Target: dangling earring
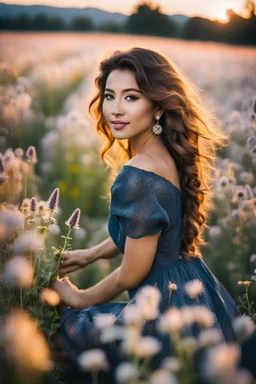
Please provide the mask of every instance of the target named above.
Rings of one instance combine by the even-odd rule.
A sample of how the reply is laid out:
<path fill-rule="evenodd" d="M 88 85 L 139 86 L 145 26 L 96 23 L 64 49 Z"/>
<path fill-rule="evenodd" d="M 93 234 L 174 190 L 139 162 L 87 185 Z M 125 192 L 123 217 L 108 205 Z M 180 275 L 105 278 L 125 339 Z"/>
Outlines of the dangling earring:
<path fill-rule="evenodd" d="M 154 134 L 159 135 L 162 133 L 163 129 L 161 125 L 159 124 L 160 116 L 157 116 L 156 118 L 157 122 L 156 123 L 153 127 L 152 130 Z"/>

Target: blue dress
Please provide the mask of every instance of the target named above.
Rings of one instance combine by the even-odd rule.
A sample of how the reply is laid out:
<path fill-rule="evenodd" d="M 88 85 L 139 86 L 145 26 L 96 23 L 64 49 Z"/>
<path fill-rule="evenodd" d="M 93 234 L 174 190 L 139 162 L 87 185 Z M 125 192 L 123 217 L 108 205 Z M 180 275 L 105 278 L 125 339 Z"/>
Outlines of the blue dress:
<path fill-rule="evenodd" d="M 126 306 L 136 302 L 136 294 L 140 288 L 146 285 L 156 286 L 162 294 L 158 312 L 162 313 L 172 306 L 179 308 L 189 305 L 195 305 L 195 301 L 188 296 L 184 289 L 184 283 L 198 278 L 203 283 L 203 289 L 198 298 L 200 304 L 207 307 L 215 316 L 216 320 L 214 326 L 222 331 L 224 341 L 228 342 L 237 341 L 232 324 L 234 317 L 241 316 L 231 296 L 222 284 L 209 269 L 203 260 L 197 256 L 186 259 L 181 256 L 180 239 L 182 229 L 184 196 L 182 191 L 171 182 L 158 174 L 129 165 L 124 165 L 118 174 L 111 188 L 110 214 L 108 220 L 108 227 L 110 235 L 122 254 L 124 254 L 126 236 L 133 238 L 138 238 L 162 231 L 158 244 L 156 254 L 150 272 L 140 285 L 134 289 L 128 290 L 130 302 L 110 302 L 95 306 L 89 306 L 82 310 L 77 310 L 70 308 L 62 312 L 60 322 L 60 331 L 66 350 L 75 364 L 80 353 L 87 349 L 102 348 L 107 354 L 109 360 L 114 367 L 124 359 L 118 349 L 102 343 L 99 337 L 99 332 L 93 319 L 100 313 L 113 313 L 116 317 L 116 325 L 124 324 L 123 311 Z M 146 322 L 143 331 L 143 335 L 150 335 L 158 338 L 163 344 L 162 350 L 153 358 L 152 363 L 154 368 L 158 367 L 163 358 L 169 356 L 172 350 L 169 336 L 160 334 L 156 326 L 156 320 Z M 241 364 L 256 375 L 256 331 L 253 336 L 243 344 Z M 195 322 L 187 331 L 187 335 L 197 336 L 200 331 L 200 326 Z M 177 290 L 172 292 L 171 300 L 169 300 L 170 293 L 168 286 L 170 281 L 177 285 Z M 105 373 L 101 382 L 115 382 L 113 376 L 107 377 Z M 74 373 L 71 379 L 75 382 Z"/>

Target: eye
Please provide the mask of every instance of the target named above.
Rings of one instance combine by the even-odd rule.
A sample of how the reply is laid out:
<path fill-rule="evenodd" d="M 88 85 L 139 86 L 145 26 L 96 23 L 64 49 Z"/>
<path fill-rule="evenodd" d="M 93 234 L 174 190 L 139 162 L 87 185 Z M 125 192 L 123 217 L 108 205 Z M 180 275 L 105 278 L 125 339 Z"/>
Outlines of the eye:
<path fill-rule="evenodd" d="M 129 95 L 125 97 L 128 98 L 128 97 L 133 98 L 130 100 L 135 100 L 139 99 L 135 96 L 133 95 Z M 109 96 L 114 96 L 111 94 L 104 94 L 104 100 L 105 98 L 108 100 L 110 99 L 108 99 L 107 98 Z"/>

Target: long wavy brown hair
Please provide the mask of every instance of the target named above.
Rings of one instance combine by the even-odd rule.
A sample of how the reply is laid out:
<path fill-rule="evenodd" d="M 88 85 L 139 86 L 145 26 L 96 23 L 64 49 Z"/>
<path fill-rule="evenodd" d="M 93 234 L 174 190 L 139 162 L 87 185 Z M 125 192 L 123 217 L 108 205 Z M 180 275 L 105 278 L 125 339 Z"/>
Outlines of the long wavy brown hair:
<path fill-rule="evenodd" d="M 97 132 L 102 135 L 106 143 L 100 150 L 100 157 L 111 170 L 109 178 L 109 187 L 113 182 L 120 168 L 132 158 L 129 139 L 119 140 L 115 138 L 105 120 L 102 109 L 104 90 L 108 75 L 115 69 L 127 69 L 133 72 L 139 88 L 143 93 L 157 105 L 165 109 L 159 121 L 163 128 L 162 138 L 169 152 L 175 161 L 180 180 L 180 185 L 184 195 L 183 214 L 183 228 L 181 238 L 181 254 L 186 257 L 197 256 L 203 258 L 198 246 L 209 244 L 203 240 L 203 227 L 209 228 L 206 222 L 210 212 L 214 207 L 212 185 L 217 149 L 228 143 L 229 137 L 223 133 L 213 112 L 202 103 L 199 91 L 182 73 L 170 59 L 156 51 L 139 47 L 134 47 L 127 49 L 110 51 L 99 64 L 99 73 L 95 80 L 95 85 L 98 89 L 97 93 L 92 99 L 89 105 L 89 112 L 97 124 Z"/>

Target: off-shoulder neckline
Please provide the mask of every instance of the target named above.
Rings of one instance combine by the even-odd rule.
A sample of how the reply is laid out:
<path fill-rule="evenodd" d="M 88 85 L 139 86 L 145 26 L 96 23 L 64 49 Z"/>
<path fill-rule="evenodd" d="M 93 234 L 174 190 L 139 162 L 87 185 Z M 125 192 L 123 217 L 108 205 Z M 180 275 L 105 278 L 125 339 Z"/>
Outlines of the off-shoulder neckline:
<path fill-rule="evenodd" d="M 152 171 L 146 170 L 132 165 L 126 164 L 122 167 L 124 168 L 126 167 L 135 168 L 133 169 L 137 170 L 151 174 L 161 179 L 170 184 L 182 195 L 183 195 L 183 191 L 171 182 L 171 181 L 164 177 Z"/>

